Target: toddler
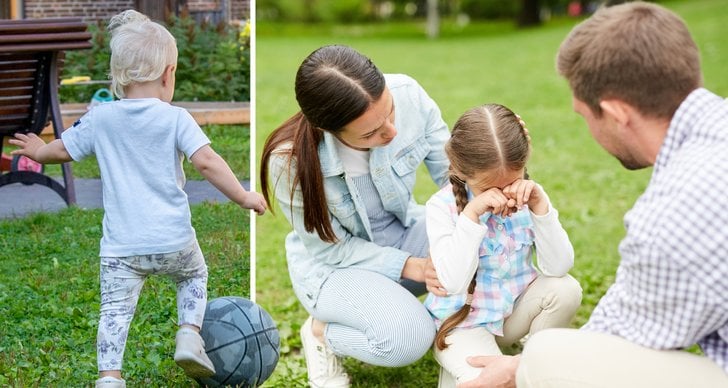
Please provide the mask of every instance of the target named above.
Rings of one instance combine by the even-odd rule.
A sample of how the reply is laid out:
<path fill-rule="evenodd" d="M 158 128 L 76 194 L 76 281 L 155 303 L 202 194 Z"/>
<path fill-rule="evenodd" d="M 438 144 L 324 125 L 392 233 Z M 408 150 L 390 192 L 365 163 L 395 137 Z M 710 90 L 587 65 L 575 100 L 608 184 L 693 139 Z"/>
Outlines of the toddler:
<path fill-rule="evenodd" d="M 244 190 L 227 164 L 210 146 L 210 141 L 187 111 L 169 104 L 173 96 L 178 51 L 174 37 L 162 26 L 132 9 L 112 17 L 109 26 L 112 36 L 110 70 L 113 91 L 121 100 L 100 104 L 89 111 L 59 138 L 47 144 L 35 134 L 16 134 L 10 143 L 19 147 L 13 154 L 24 155 L 42 163 L 62 163 L 95 155 L 99 165 L 103 189 L 103 236 L 100 243 L 100 277 L 101 303 L 97 342 L 99 378 L 96 382 L 96 388 L 124 388 L 126 382 L 121 378 L 122 360 L 129 328 L 145 278 L 151 274 L 168 274 L 177 284 L 178 329 L 174 359 L 190 377 L 210 376 L 216 372 L 205 352 L 203 340 L 199 334 L 207 301 L 207 267 L 192 226 L 189 204 L 183 188 L 186 179 L 181 165 L 185 155 L 202 175 L 230 199 L 242 207 L 263 214 L 268 206 L 260 194 Z"/>

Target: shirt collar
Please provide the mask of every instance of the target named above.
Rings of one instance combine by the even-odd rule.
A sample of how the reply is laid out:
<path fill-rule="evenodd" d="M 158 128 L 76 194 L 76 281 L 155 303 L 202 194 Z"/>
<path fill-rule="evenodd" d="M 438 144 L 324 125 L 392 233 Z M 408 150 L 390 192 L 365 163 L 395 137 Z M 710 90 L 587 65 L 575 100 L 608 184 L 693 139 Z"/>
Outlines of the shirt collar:
<path fill-rule="evenodd" d="M 686 139 L 700 130 L 705 124 L 705 119 L 715 111 L 716 104 L 725 103 L 724 99 L 703 88 L 698 88 L 692 92 L 685 98 L 676 111 L 672 118 L 665 138 L 656 159 L 655 166 L 656 170 L 668 164 L 673 153 L 680 148 Z"/>

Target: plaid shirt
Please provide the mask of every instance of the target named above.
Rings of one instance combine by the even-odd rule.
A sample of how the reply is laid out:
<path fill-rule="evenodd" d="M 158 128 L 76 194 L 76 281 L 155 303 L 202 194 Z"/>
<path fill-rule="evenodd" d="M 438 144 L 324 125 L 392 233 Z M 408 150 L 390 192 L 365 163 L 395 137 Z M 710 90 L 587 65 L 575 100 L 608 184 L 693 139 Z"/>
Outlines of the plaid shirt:
<path fill-rule="evenodd" d="M 621 261 L 613 284 L 594 310 L 584 329 L 613 334 L 645 347 L 657 349 L 682 349 L 697 343 L 707 356 L 728 372 L 728 151 L 728 103 L 718 96 L 704 89 L 698 89 L 690 94 L 677 110 L 670 124 L 666 137 L 657 157 L 650 183 L 647 188 L 624 218 L 627 233 L 620 246 Z"/>
<path fill-rule="evenodd" d="M 480 222 L 487 230 L 479 248 L 479 257 L 475 290 L 470 315 L 458 326 L 465 328 L 484 326 L 492 334 L 503 336 L 503 320 L 511 314 L 516 299 L 538 275 L 532 263 L 534 238 L 533 225 L 529 209 L 525 208 L 507 217 L 501 217 L 487 212 L 480 217 Z M 463 306 L 467 295 L 457 294 L 440 297 L 430 293 L 424 303 L 439 325 Z M 440 201 L 448 205 L 454 226 L 459 218 L 451 186 L 447 186 L 434 195 L 432 200 Z"/>

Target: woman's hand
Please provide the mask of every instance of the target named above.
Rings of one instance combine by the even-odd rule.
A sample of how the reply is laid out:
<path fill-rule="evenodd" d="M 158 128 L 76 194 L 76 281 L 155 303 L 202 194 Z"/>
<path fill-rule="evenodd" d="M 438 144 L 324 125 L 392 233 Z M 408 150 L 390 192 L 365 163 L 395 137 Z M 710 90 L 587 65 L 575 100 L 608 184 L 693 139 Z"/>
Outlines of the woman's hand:
<path fill-rule="evenodd" d="M 406 261 L 402 273 L 402 278 L 413 280 L 419 282 L 424 282 L 428 291 L 438 296 L 446 296 L 447 294 L 439 280 L 433 263 L 431 258 L 422 258 L 411 256 Z"/>
<path fill-rule="evenodd" d="M 431 293 L 437 296 L 447 296 L 447 292 L 444 288 L 440 282 L 435 268 L 434 263 L 431 258 L 426 258 L 425 279 L 426 289 Z"/>
<path fill-rule="evenodd" d="M 425 270 L 426 259 L 410 256 L 405 262 L 402 272 L 401 277 L 419 282 L 424 282 L 425 278 L 424 274 Z"/>
<path fill-rule="evenodd" d="M 515 201 L 516 208 L 520 208 L 525 204 L 527 204 L 532 212 L 537 215 L 545 215 L 548 211 L 548 203 L 541 187 L 532 180 L 518 179 L 510 185 L 505 187 L 503 190 L 503 194 L 511 200 Z"/>

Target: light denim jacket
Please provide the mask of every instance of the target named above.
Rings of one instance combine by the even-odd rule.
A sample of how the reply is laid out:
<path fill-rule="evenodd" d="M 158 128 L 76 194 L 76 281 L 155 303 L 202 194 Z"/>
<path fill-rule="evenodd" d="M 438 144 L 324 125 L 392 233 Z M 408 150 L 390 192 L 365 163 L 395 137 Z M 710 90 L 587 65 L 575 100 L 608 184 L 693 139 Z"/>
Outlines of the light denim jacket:
<path fill-rule="evenodd" d="M 288 153 L 285 147 L 275 151 L 269 162 L 271 182 L 280 208 L 294 228 L 287 237 L 285 245 L 289 271 L 295 293 L 304 306 L 310 310 L 315 306 L 321 286 L 330 274 L 338 268 L 360 268 L 380 273 L 396 281 L 400 279 L 404 263 L 411 254 L 392 247 L 383 247 L 371 242 L 372 235 L 366 210 L 351 178 L 347 177 L 330 133 L 325 132 L 324 139 L 319 145 L 318 151 L 324 180 L 325 193 L 333 229 L 339 240 L 333 244 L 322 241 L 316 232 L 306 233 L 303 222 L 303 209 L 300 188 L 296 188 L 292 202 L 290 193 L 293 169 L 297 168 L 294 160 L 288 165 Z M 450 135 L 438 107 L 415 80 L 405 75 L 388 75 L 384 76 L 395 103 L 395 126 L 398 132 L 392 142 L 383 147 L 373 148 L 370 155 L 370 172 L 385 209 L 391 212 L 406 226 L 411 226 L 416 220 L 424 217 L 424 207 L 414 202 L 413 193 L 417 168 L 424 161 L 432 178 L 440 187 L 447 183 L 448 160 L 443 148 Z"/>

